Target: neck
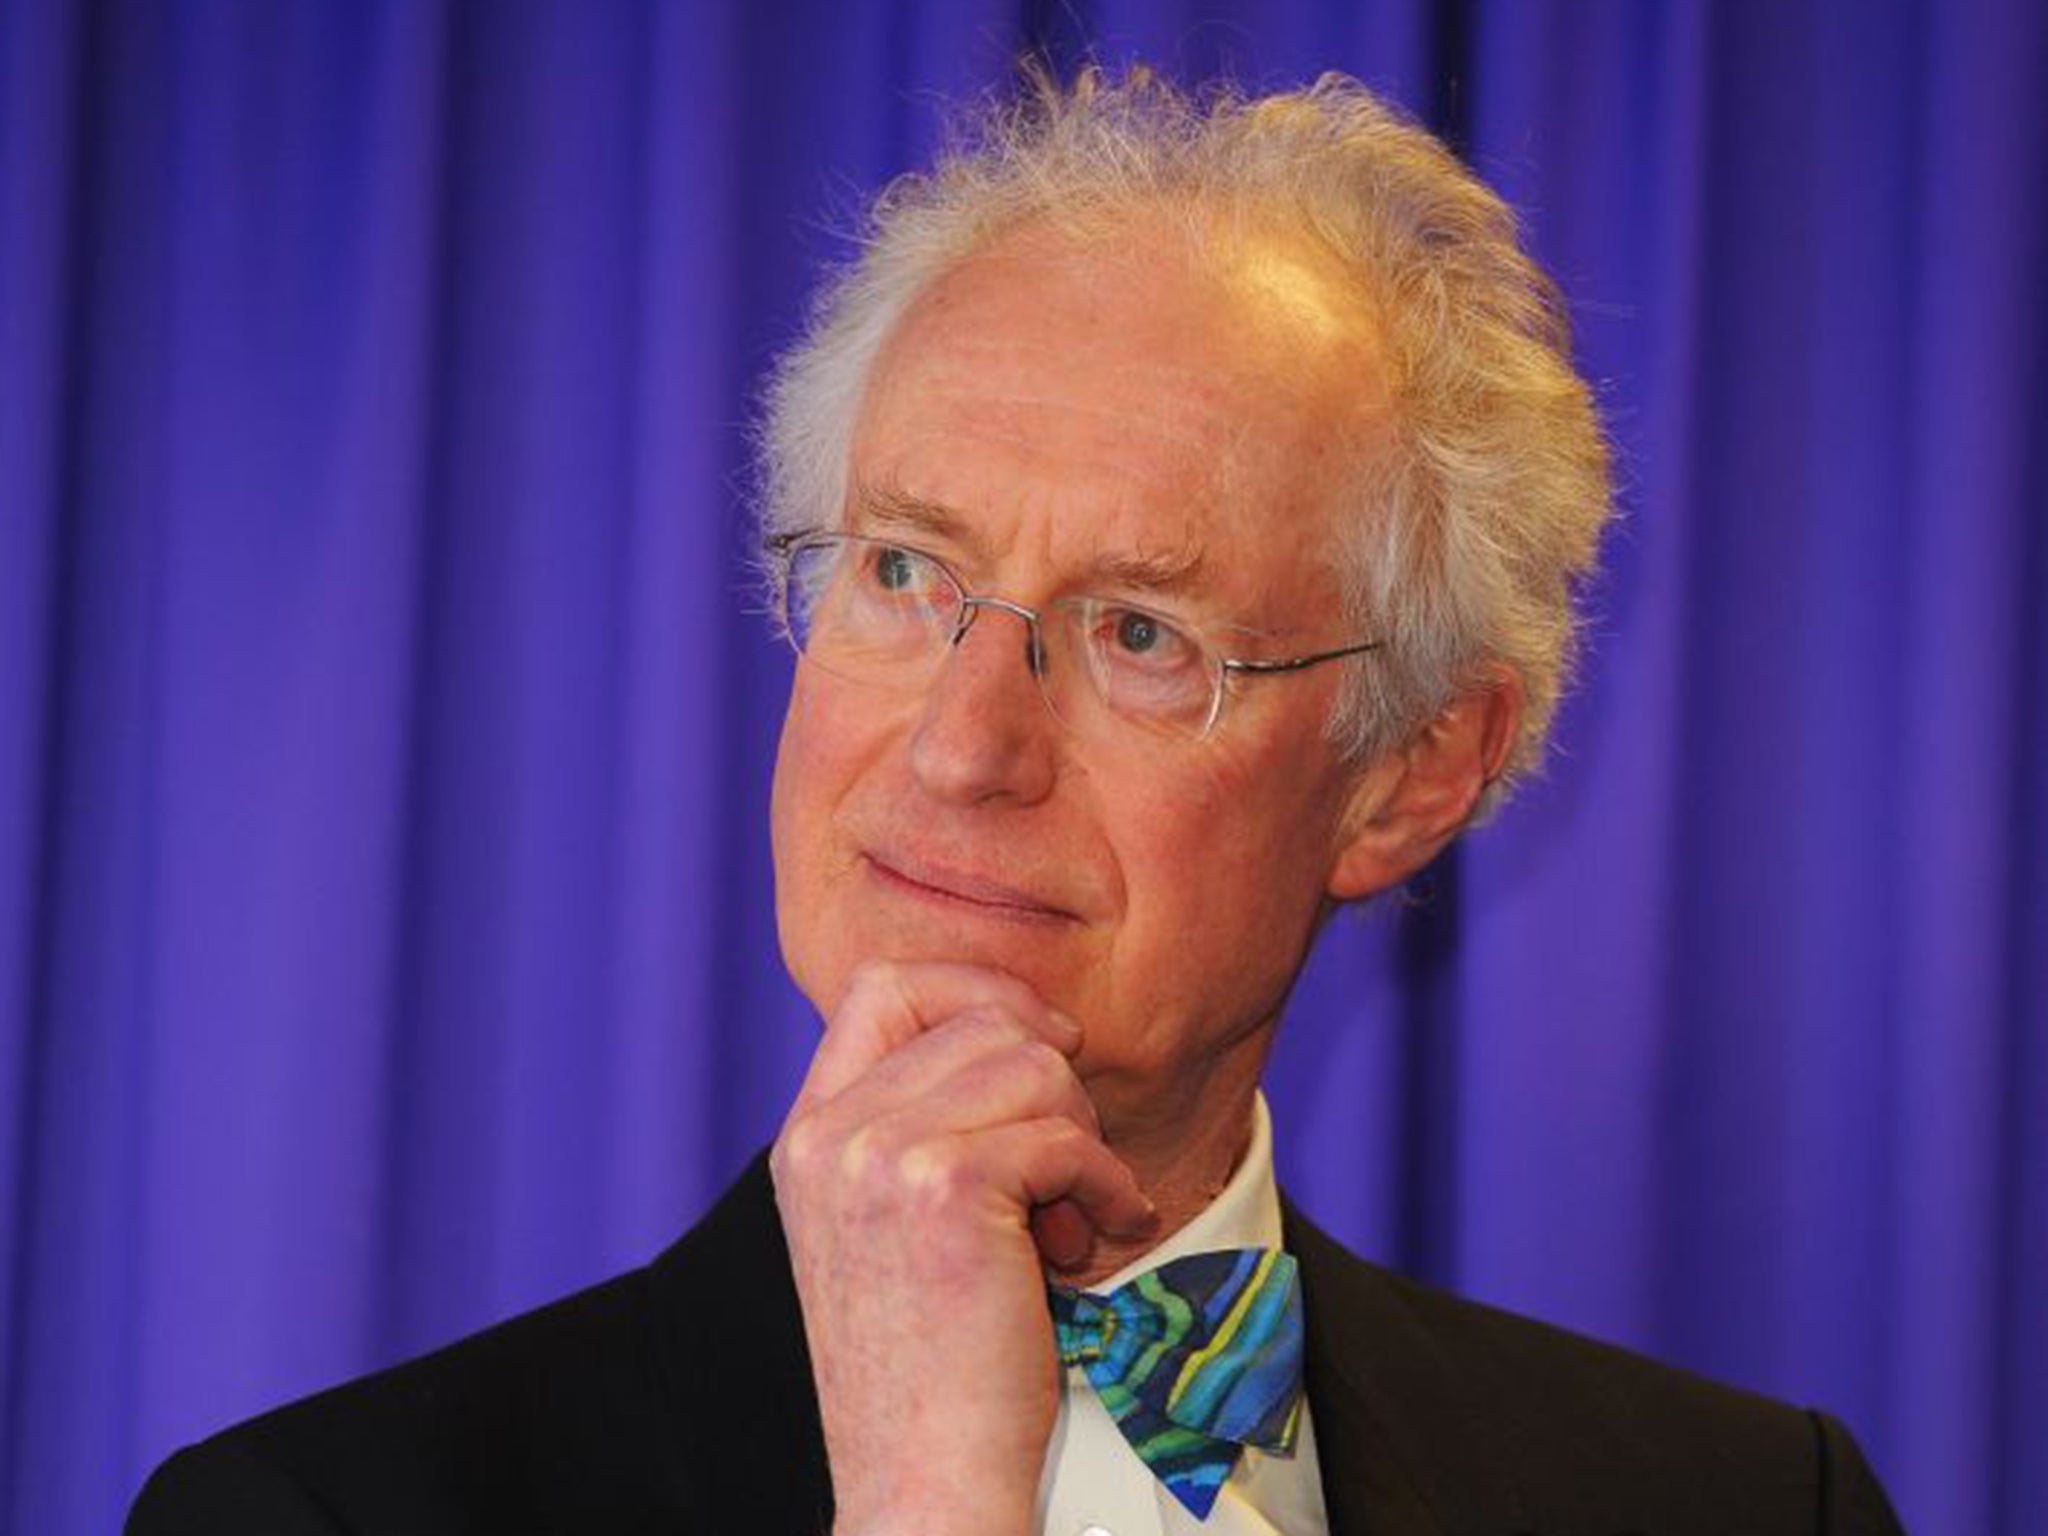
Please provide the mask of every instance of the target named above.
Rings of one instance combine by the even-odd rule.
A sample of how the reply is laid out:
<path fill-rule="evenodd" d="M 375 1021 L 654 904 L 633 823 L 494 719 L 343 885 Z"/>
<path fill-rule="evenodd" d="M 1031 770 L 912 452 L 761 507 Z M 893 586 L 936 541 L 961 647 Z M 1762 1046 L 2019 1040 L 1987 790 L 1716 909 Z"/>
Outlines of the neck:
<path fill-rule="evenodd" d="M 1251 1136 L 1256 1076 L 1226 1089 L 1212 1082 L 1210 1094 L 1193 1096 L 1198 1102 L 1174 1106 L 1174 1113 L 1149 1115 L 1121 1122 L 1105 1112 L 1105 1137 L 1112 1150 L 1128 1165 L 1159 1213 L 1159 1225 L 1142 1239 L 1116 1239 L 1098 1234 L 1085 1264 L 1060 1276 L 1063 1283 L 1086 1289 L 1150 1253 L 1204 1210 L 1225 1187 L 1248 1148 Z"/>

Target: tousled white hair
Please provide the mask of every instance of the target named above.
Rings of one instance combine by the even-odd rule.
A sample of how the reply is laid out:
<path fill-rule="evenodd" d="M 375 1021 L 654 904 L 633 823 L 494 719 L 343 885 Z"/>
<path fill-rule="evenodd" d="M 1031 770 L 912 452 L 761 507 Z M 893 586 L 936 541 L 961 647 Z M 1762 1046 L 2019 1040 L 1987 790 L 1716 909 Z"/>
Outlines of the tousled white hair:
<path fill-rule="evenodd" d="M 1226 87 L 1191 96 L 1142 68 L 1117 77 L 1089 68 L 1066 86 L 1035 70 L 1015 98 L 985 106 L 930 171 L 898 178 L 871 205 L 859 259 L 826 282 L 805 332 L 770 375 L 759 437 L 764 533 L 837 524 L 843 512 L 853 431 L 872 366 L 906 308 L 949 267 L 1023 223 L 1046 220 L 1098 229 L 1140 211 L 1176 213 L 1194 242 L 1246 227 L 1313 242 L 1351 276 L 1378 323 L 1380 379 L 1360 384 L 1391 395 L 1391 429 L 1374 437 L 1343 494 L 1343 546 L 1331 553 L 1355 632 L 1382 639 L 1383 649 L 1350 662 L 1329 730 L 1342 751 L 1364 761 L 1399 746 L 1458 695 L 1506 669 L 1519 680 L 1525 706 L 1500 784 L 1537 765 L 1576 649 L 1575 589 L 1591 570 L 1611 501 L 1608 452 L 1589 389 L 1572 365 L 1565 309 L 1554 285 L 1521 249 L 1514 213 L 1435 139 L 1348 78 L 1329 74 L 1303 90 L 1251 99 Z"/>

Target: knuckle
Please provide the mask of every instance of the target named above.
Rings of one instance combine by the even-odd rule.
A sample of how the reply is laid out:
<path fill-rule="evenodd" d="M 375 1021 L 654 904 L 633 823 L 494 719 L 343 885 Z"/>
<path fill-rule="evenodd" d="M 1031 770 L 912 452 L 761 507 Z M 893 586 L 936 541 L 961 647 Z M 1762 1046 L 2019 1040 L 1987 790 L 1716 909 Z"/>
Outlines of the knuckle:
<path fill-rule="evenodd" d="M 907 1150 L 900 1163 L 901 1187 L 907 1202 L 924 1222 L 940 1223 L 968 1204 L 979 1182 L 971 1163 L 954 1145 L 928 1143 Z"/>
<path fill-rule="evenodd" d="M 893 1222 L 939 1220 L 958 1206 L 973 1183 L 972 1172 L 957 1146 L 944 1139 L 901 1140 L 873 1128 L 865 1128 L 850 1137 L 841 1152 L 845 1203 L 865 1219 Z"/>
<path fill-rule="evenodd" d="M 868 958 L 859 962 L 849 974 L 845 995 L 849 1004 L 857 1000 L 865 1003 L 896 995 L 902 991 L 901 966 L 897 961 L 883 958 Z"/>
<path fill-rule="evenodd" d="M 875 982 L 871 974 L 872 962 L 861 962 L 849 972 L 836 1003 L 826 1016 L 826 1025 L 828 1032 L 842 1027 L 850 1021 L 867 1017 L 874 1009 Z"/>
<path fill-rule="evenodd" d="M 800 1181 L 809 1177 L 817 1163 L 821 1133 L 815 1121 L 805 1116 L 795 1116 L 786 1123 L 770 1154 L 770 1169 L 779 1176 L 785 1174 Z"/>
<path fill-rule="evenodd" d="M 1067 1059 L 1054 1046 L 1035 1038 L 1029 1038 L 1019 1044 L 1017 1054 L 1022 1069 L 1040 1089 L 1051 1091 L 1063 1091 L 1074 1079 Z"/>
<path fill-rule="evenodd" d="M 959 1015 L 954 1026 L 974 1044 L 991 1047 L 1019 1044 L 1029 1038 L 1028 1033 L 1018 1021 L 1004 1010 L 982 1007 Z"/>
<path fill-rule="evenodd" d="M 835 1162 L 835 1171 L 840 1180 L 851 1189 L 871 1192 L 883 1176 L 889 1162 L 881 1131 L 872 1123 L 855 1128 L 840 1141 Z"/>
<path fill-rule="evenodd" d="M 940 1147 L 927 1141 L 901 1149 L 894 1160 L 894 1177 L 899 1188 L 913 1200 L 923 1203 L 943 1194 L 956 1185 L 958 1178 L 958 1160 L 946 1156 Z"/>

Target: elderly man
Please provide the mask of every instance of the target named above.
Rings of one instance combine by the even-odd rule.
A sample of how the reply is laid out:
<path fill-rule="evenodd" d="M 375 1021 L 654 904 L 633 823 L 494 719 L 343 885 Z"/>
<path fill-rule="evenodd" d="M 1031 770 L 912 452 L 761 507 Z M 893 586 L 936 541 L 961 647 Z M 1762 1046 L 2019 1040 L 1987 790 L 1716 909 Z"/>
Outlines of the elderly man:
<path fill-rule="evenodd" d="M 1550 286 L 1518 249 L 1509 212 L 1432 140 L 1343 80 L 1264 100 L 1187 100 L 1153 79 L 1086 77 L 991 117 L 977 142 L 882 198 L 865 258 L 833 286 L 770 390 L 765 558 L 799 661 L 775 776 L 773 822 L 781 941 L 790 971 L 826 1025 L 774 1152 L 653 1266 L 426 1358 L 257 1420 L 173 1459 L 138 1504 L 133 1531 L 1057 1533 L 1268 1532 L 1876 1532 L 1897 1526 L 1840 1426 L 1408 1284 L 1346 1255 L 1278 1197 L 1259 1078 L 1287 993 L 1324 918 L 1413 875 L 1539 754 L 1572 647 L 1571 584 L 1588 569 L 1608 503 L 1604 446 Z"/>

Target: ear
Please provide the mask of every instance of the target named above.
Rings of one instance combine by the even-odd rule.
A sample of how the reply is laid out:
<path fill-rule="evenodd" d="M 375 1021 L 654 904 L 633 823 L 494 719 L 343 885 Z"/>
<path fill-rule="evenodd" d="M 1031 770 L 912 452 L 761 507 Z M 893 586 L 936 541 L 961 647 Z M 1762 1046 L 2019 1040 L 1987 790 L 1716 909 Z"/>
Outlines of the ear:
<path fill-rule="evenodd" d="M 1486 787 L 1501 773 L 1514 744 L 1523 710 L 1524 694 L 1520 678 L 1507 668 L 1498 668 L 1480 682 L 1463 691 L 1404 745 L 1361 771 L 1347 808 L 1342 835 L 1326 893 L 1338 902 L 1357 899 L 1391 887 L 1426 865 L 1470 820 Z"/>

